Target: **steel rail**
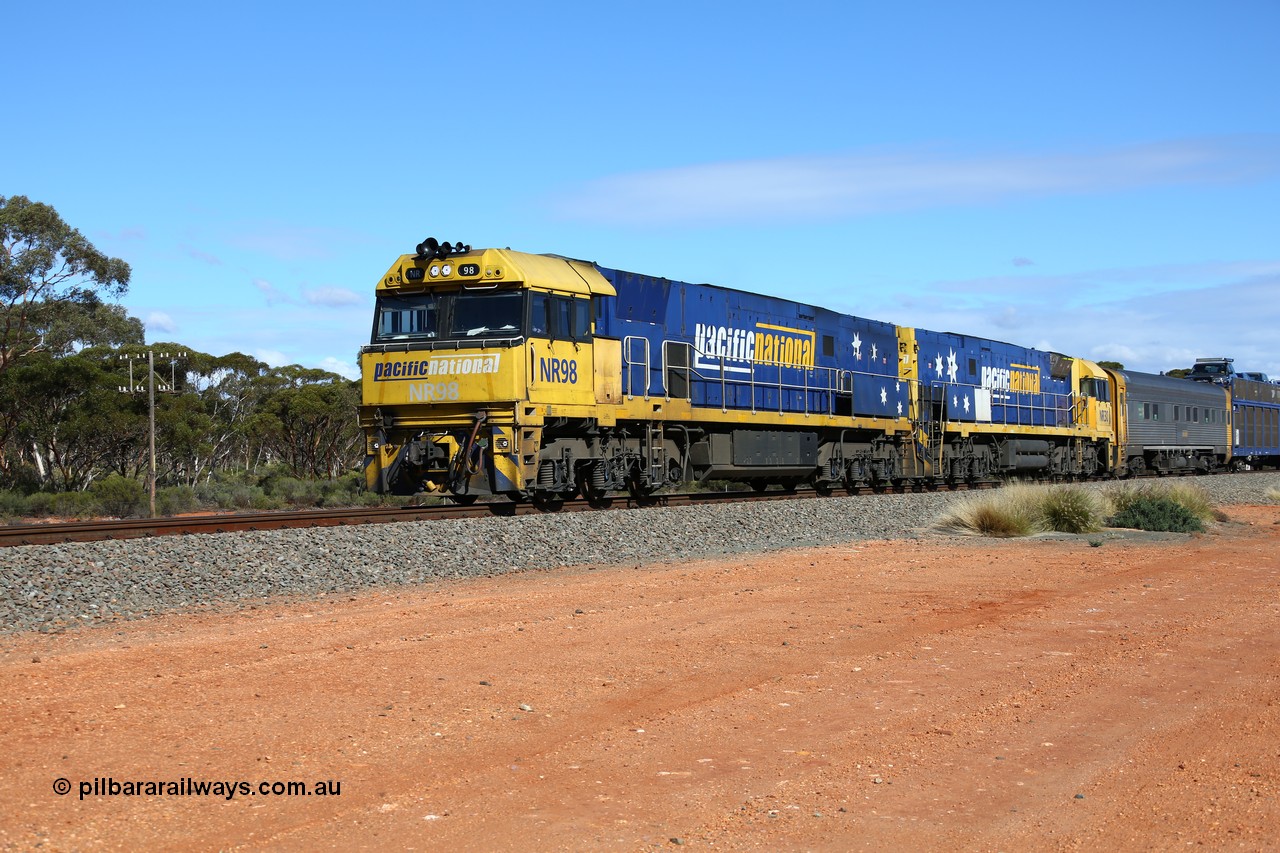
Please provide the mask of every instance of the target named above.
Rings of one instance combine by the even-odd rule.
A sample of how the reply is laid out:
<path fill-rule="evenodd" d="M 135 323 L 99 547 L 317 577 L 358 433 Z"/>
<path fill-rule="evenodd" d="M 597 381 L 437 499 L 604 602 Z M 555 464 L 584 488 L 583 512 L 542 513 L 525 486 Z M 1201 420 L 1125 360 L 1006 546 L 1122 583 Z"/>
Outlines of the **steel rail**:
<path fill-rule="evenodd" d="M 657 494 L 640 498 L 624 495 L 593 499 L 552 500 L 539 502 L 499 500 L 469 504 L 449 503 L 425 506 L 341 508 L 243 513 L 216 513 L 168 517 L 54 522 L 0 526 L 0 547 L 146 538 L 165 536 L 344 526 L 537 514 L 701 505 L 721 503 L 810 499 L 824 496 L 810 487 L 791 490 L 758 492 L 744 491 Z M 905 494 L 997 488 L 1000 483 L 988 481 L 975 483 L 942 483 L 836 489 L 831 495 Z"/>
<path fill-rule="evenodd" d="M 95 520 L 22 524 L 0 526 L 0 547 L 146 538 L 164 536 L 362 525 L 400 522 L 525 515 L 552 512 L 572 512 L 747 500 L 773 500 L 812 496 L 812 491 L 759 493 L 741 492 L 659 495 L 639 499 L 623 496 L 594 500 L 581 499 L 518 503 L 504 500 L 483 503 L 361 508 L 344 508 L 244 513 L 215 513 L 166 517 Z"/>

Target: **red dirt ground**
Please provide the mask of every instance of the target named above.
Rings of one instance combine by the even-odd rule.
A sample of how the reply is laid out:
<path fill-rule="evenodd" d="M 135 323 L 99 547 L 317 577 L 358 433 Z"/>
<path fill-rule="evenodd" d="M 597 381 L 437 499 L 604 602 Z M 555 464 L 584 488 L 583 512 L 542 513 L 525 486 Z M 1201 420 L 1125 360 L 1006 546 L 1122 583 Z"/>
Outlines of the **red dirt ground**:
<path fill-rule="evenodd" d="M 1280 841 L 1280 507 L 1230 507 L 1231 521 L 1200 537 L 1159 542 L 1076 539 L 879 541 L 715 561 L 543 572 L 207 614 L 183 614 L 53 636 L 25 634 L 0 639 L 0 845 L 7 849 L 197 849 L 630 850 L 664 848 L 871 850 L 1071 850 L 1278 849 Z M 95 777 L 116 783 L 247 782 L 234 796 L 93 794 Z M 260 782 L 340 783 L 338 796 L 273 796 L 256 792 Z M 70 794 L 55 794 L 56 779 L 70 782 Z"/>

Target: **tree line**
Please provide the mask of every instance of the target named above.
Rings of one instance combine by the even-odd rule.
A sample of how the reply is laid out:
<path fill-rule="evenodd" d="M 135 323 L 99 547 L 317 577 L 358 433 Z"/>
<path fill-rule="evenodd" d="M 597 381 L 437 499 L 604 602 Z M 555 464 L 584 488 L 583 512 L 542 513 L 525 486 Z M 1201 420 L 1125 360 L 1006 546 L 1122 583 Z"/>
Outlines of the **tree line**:
<path fill-rule="evenodd" d="M 111 300 L 126 294 L 131 270 L 126 262 L 101 253 L 50 207 L 22 196 L 0 197 L 0 488 L 13 492 L 83 492 L 109 478 L 145 482 L 149 469 L 149 416 L 147 352 L 186 353 L 181 359 L 156 359 L 155 441 L 158 485 L 191 489 L 219 478 L 287 477 L 298 480 L 337 480 L 352 471 L 364 453 L 357 423 L 358 383 L 326 371 L 297 366 L 273 367 L 241 352 L 218 356 L 193 350 L 179 342 L 145 342 L 143 323 Z"/>

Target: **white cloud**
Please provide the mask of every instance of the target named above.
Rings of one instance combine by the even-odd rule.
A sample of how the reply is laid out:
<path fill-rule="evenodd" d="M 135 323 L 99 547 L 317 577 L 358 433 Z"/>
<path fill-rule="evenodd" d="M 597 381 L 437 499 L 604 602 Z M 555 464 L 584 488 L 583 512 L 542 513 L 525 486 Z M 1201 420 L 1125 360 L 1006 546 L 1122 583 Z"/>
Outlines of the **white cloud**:
<path fill-rule="evenodd" d="M 359 379 L 360 373 L 356 366 L 348 362 L 330 356 L 322 359 L 317 366 L 321 369 L 338 374 L 349 380 Z"/>
<path fill-rule="evenodd" d="M 222 266 L 223 262 L 220 258 L 208 252 L 183 245 L 182 250 L 187 256 L 211 266 Z"/>
<path fill-rule="evenodd" d="M 291 363 L 282 352 L 266 349 L 256 349 L 254 352 L 254 357 L 272 367 L 280 367 L 285 365 Z"/>
<path fill-rule="evenodd" d="M 330 286 L 323 286 L 315 288 L 304 288 L 302 292 L 305 300 L 310 304 L 328 307 L 343 307 L 360 304 L 364 302 L 363 296 L 351 290 L 343 288 Z"/>
<path fill-rule="evenodd" d="M 172 317 L 166 313 L 157 311 L 153 311 L 148 314 L 145 321 L 146 330 L 167 333 L 173 333 L 177 331 L 178 327 Z"/>
<path fill-rule="evenodd" d="M 287 294 L 277 288 L 269 282 L 263 279 L 254 279 L 252 283 L 255 288 L 264 295 L 268 306 L 273 306 L 279 304 L 295 304 L 296 300 Z"/>
<path fill-rule="evenodd" d="M 1160 267 L 1159 271 L 1140 268 L 1084 272 L 1074 275 L 938 282 L 915 289 L 911 296 L 877 304 L 864 298 L 859 306 L 834 304 L 830 307 L 909 326 L 960 332 L 1098 360 L 1119 360 L 1129 369 L 1154 373 L 1192 365 L 1197 356 L 1234 356 L 1238 368 L 1280 375 L 1280 352 L 1276 349 L 1274 329 L 1280 328 L 1280 265 L 1270 261 Z"/>
<path fill-rule="evenodd" d="M 553 203 L 561 214 L 572 219 L 643 224 L 843 216 L 946 206 L 982 204 L 1017 198 L 1062 194 L 1103 193 L 1149 186 L 1232 182 L 1280 170 L 1280 147 L 1270 138 L 1222 138 L 1166 141 L 1144 145 L 1097 150 L 1029 155 L 989 154 L 969 157 L 930 150 L 782 158 L 705 164 L 606 177 L 588 183 Z"/>

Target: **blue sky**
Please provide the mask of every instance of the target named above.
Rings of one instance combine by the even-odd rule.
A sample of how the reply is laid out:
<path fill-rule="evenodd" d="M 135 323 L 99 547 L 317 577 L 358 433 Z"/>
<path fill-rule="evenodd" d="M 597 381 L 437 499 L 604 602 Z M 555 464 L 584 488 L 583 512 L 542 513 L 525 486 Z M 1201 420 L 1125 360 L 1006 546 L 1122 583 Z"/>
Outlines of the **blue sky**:
<path fill-rule="evenodd" d="M 0 137 L 0 193 L 48 202 L 103 250 L 133 265 L 127 308 L 148 324 L 148 339 L 355 374 L 355 353 L 369 335 L 374 284 L 393 260 L 426 237 L 573 256 L 634 271 L 785 296 L 879 320 L 985 336 L 1156 371 L 1188 365 L 1198 355 L 1233 355 L 1242 369 L 1280 370 L 1280 2 L 1037 3 L 412 3 L 20 4 L 6 11 L 9 125 Z"/>

